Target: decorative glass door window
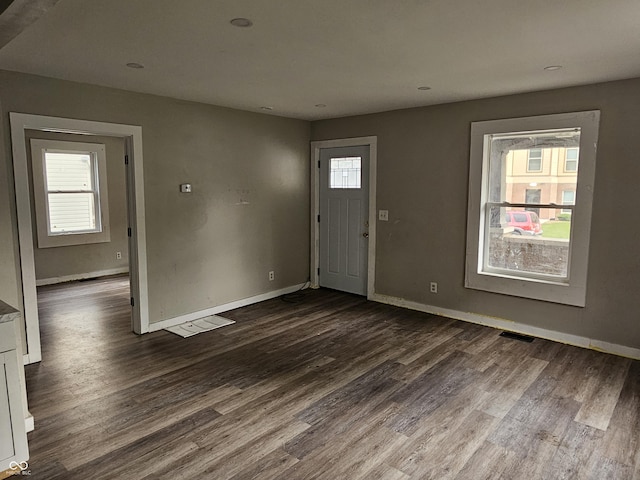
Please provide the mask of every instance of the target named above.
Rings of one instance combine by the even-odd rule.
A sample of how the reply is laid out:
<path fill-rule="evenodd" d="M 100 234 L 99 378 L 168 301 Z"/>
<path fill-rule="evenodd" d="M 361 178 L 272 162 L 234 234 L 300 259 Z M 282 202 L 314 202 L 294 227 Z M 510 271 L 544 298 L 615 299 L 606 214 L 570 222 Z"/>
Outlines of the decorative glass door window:
<path fill-rule="evenodd" d="M 361 165 L 362 161 L 361 157 L 346 157 L 344 158 L 331 158 L 329 171 L 330 179 L 329 185 L 331 189 L 361 189 Z"/>

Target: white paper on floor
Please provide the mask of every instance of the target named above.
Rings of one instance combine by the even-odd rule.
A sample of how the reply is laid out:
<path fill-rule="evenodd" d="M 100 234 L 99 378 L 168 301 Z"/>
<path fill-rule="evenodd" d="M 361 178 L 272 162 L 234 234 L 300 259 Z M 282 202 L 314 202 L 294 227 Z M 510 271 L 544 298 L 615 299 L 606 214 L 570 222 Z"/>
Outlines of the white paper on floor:
<path fill-rule="evenodd" d="M 178 335 L 184 338 L 225 326 L 235 323 L 235 321 L 231 320 L 215 315 L 191 321 L 182 324 L 165 328 L 165 330 Z"/>

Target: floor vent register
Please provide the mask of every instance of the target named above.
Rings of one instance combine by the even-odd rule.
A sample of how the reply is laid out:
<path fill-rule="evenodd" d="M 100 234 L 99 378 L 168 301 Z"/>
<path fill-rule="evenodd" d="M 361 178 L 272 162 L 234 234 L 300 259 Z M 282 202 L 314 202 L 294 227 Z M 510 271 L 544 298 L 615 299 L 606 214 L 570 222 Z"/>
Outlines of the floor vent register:
<path fill-rule="evenodd" d="M 214 315 L 187 322 L 174 326 L 165 328 L 165 330 L 185 338 L 201 333 L 233 324 L 236 322 L 216 315 Z"/>

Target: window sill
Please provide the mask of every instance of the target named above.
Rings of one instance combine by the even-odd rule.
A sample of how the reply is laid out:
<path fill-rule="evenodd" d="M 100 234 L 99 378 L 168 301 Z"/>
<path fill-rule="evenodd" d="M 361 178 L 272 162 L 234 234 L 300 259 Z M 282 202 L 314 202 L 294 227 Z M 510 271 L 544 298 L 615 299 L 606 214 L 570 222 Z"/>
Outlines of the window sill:
<path fill-rule="evenodd" d="M 465 280 L 465 287 L 472 289 L 554 303 L 582 307 L 586 305 L 586 286 L 574 285 L 564 282 L 558 282 L 547 280 L 511 276 L 500 273 L 479 272 L 468 274 Z"/>

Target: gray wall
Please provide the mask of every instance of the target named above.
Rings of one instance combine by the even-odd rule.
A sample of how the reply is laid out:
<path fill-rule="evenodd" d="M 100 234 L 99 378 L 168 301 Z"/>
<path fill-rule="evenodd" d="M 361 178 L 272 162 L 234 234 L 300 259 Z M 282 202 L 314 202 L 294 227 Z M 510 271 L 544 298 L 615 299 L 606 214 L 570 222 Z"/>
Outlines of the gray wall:
<path fill-rule="evenodd" d="M 376 292 L 421 303 L 508 319 L 543 328 L 640 348 L 640 328 L 636 317 L 640 307 L 640 258 L 637 245 L 640 227 L 634 216 L 640 169 L 639 153 L 640 79 L 315 122 L 310 125 L 313 140 L 378 135 L 378 208 L 389 210 L 390 222 L 378 222 Z M 309 123 L 305 122 L 9 72 L 0 72 L 0 99 L 3 148 L 0 153 L 0 298 L 20 308 L 20 293 L 14 194 L 7 115 L 10 111 L 139 125 L 143 127 L 150 314 L 153 322 L 306 281 L 308 276 L 309 242 Z M 602 110 L 594 199 L 587 304 L 585 309 L 464 289 L 464 271 L 470 122 L 475 121 L 593 109 Z M 195 193 L 180 195 L 178 184 L 191 181 Z M 428 294 L 429 281 L 439 281 L 439 294 Z M 267 281 L 267 270 L 276 270 L 276 281 Z"/>
<path fill-rule="evenodd" d="M 33 138 L 94 143 L 104 144 L 106 153 L 110 231 L 110 242 L 48 248 L 38 248 L 31 162 L 29 162 L 31 193 L 32 226 L 34 241 L 34 255 L 36 280 L 75 275 L 73 276 L 114 269 L 126 269 L 128 265 L 128 251 L 125 168 L 124 163 L 124 140 L 120 138 L 53 133 L 28 130 L 26 133 L 27 157 L 31 158 L 30 140 Z M 116 259 L 116 251 L 122 252 L 122 259 Z"/>
<path fill-rule="evenodd" d="M 0 202 L 0 265 L 4 267 L 0 274 L 1 298 L 18 307 L 19 272 L 15 259 L 17 236 L 14 193 L 11 171 L 8 111 L 137 125 L 142 125 L 143 136 L 150 320 L 155 322 L 304 282 L 308 279 L 309 243 L 309 122 L 223 108 L 10 72 L 0 72 L 0 104 L 2 108 L 4 147 L 0 153 L 0 189 L 7 198 Z M 179 183 L 192 182 L 193 194 L 179 194 Z M 276 279 L 270 283 L 267 274 L 270 269 L 275 271 Z"/>
<path fill-rule="evenodd" d="M 439 307 L 497 317 L 535 326 L 628 346 L 640 348 L 640 296 L 637 292 L 640 288 L 640 225 L 637 212 L 640 172 L 640 79 L 588 86 L 322 121 L 312 123 L 312 140 L 318 140 L 373 135 L 378 135 L 378 166 L 377 207 L 389 210 L 389 222 L 378 222 L 376 273 L 376 292 Z M 579 308 L 465 289 L 464 282 L 470 123 L 476 121 L 586 110 L 601 109 L 601 117 L 594 197 L 586 308 Z M 429 294 L 429 281 L 439 282 L 439 294 Z"/>

